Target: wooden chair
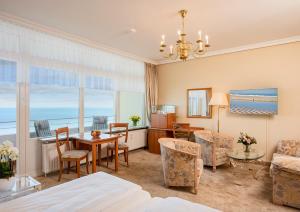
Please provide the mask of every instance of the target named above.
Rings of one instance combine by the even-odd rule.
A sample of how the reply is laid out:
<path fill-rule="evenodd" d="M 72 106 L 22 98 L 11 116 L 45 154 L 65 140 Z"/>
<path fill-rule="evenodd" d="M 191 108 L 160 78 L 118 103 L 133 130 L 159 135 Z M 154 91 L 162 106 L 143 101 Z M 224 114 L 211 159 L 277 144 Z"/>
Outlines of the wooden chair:
<path fill-rule="evenodd" d="M 69 174 L 70 166 L 71 162 L 76 162 L 76 168 L 78 179 L 80 176 L 80 161 L 84 159 L 86 159 L 86 170 L 87 174 L 89 174 L 89 170 L 88 165 L 89 165 L 88 156 L 88 150 L 71 150 L 70 146 L 69 135 L 69 129 L 70 128 L 67 127 L 63 128 L 59 128 L 55 131 L 56 133 L 56 144 L 59 157 L 60 171 L 58 180 L 60 182 L 64 167 L 64 162 L 67 161 L 68 163 L 68 172 Z M 61 148 L 64 144 L 66 147 L 66 151 L 64 152 L 61 151 Z M 64 135 L 63 140 L 61 136 L 61 135 Z"/>
<path fill-rule="evenodd" d="M 125 137 L 125 141 L 121 142 L 118 142 L 118 149 L 124 151 L 124 156 L 126 164 L 127 162 L 127 166 L 129 166 L 128 157 L 128 155 L 129 147 L 127 143 L 128 137 L 128 123 L 110 123 L 109 128 L 109 130 L 110 134 L 114 134 L 113 131 L 114 128 L 118 128 L 120 130 L 125 129 L 125 134 L 124 136 L 124 133 L 117 133 L 123 136 L 119 138 L 123 138 Z M 115 144 L 110 143 L 107 147 L 107 166 L 108 168 L 109 151 L 111 154 L 111 162 L 113 159 L 113 153 L 115 149 Z M 119 153 L 114 153 L 117 154 Z"/>
<path fill-rule="evenodd" d="M 183 139 L 189 141 L 191 136 L 190 124 L 188 123 L 173 123 L 173 137 L 177 139 Z"/>

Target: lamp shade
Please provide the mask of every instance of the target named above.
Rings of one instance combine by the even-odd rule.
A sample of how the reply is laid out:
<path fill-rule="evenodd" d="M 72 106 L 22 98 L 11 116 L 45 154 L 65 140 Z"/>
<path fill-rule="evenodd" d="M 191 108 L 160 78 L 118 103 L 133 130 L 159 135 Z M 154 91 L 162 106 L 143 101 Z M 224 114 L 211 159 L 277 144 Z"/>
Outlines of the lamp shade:
<path fill-rule="evenodd" d="M 227 95 L 224 93 L 213 93 L 211 100 L 210 99 L 209 105 L 218 106 L 227 106 L 228 104 Z"/>

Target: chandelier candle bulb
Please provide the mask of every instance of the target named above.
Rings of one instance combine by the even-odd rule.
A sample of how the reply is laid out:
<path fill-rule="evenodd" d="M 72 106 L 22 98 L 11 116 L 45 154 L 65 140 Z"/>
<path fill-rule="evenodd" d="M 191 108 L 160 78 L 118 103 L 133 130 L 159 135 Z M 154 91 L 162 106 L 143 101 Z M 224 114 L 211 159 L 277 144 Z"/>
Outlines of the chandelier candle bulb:
<path fill-rule="evenodd" d="M 162 40 L 163 45 L 165 42 L 165 36 L 164 34 L 161 36 Z"/>
<path fill-rule="evenodd" d="M 206 38 L 206 42 L 205 47 L 210 47 L 209 42 L 209 38 L 207 34 L 205 37 Z"/>
<path fill-rule="evenodd" d="M 203 40 L 202 39 L 202 31 L 200 29 L 198 32 L 199 37 L 199 41 Z"/>
<path fill-rule="evenodd" d="M 173 54 L 173 47 L 174 46 L 170 45 L 170 54 Z"/>

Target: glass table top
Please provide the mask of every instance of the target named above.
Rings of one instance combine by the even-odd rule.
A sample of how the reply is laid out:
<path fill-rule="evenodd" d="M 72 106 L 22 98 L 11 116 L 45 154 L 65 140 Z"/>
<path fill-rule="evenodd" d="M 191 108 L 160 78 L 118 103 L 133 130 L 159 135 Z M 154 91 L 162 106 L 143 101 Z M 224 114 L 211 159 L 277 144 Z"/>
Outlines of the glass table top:
<path fill-rule="evenodd" d="M 231 152 L 227 153 L 228 157 L 233 158 L 231 159 L 244 160 L 256 160 L 261 158 L 266 154 L 262 151 L 261 151 L 253 149 L 249 152 L 244 152 L 244 150 L 235 149 Z"/>
<path fill-rule="evenodd" d="M 0 202 L 4 201 L 7 199 L 12 199 L 19 196 L 23 193 L 27 193 L 31 191 L 36 191 L 41 190 L 41 183 L 29 176 L 15 176 L 13 185 L 11 189 L 7 191 L 1 191 L 0 194 Z"/>

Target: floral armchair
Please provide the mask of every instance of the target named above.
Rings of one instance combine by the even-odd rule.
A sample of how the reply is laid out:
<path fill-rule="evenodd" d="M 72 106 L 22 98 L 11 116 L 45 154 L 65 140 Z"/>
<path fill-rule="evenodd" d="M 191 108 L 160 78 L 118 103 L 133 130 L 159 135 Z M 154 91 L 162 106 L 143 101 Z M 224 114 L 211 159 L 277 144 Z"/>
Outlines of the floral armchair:
<path fill-rule="evenodd" d="M 273 203 L 281 205 L 286 205 L 294 207 L 300 209 L 300 140 L 296 141 L 297 140 L 281 140 L 278 144 L 276 153 L 273 154 L 273 158 L 271 164 L 270 170 L 270 174 L 273 179 Z"/>
<path fill-rule="evenodd" d="M 201 131 L 196 131 L 194 132 L 196 141 L 197 143 L 201 144 L 202 153 L 202 157 L 204 164 L 204 165 L 213 167 L 213 171 L 216 171 L 216 167 L 220 165 L 224 164 L 228 162 L 228 159 L 227 152 L 232 150 L 233 146 L 234 137 L 219 133 L 208 130 L 199 130 Z"/>
<path fill-rule="evenodd" d="M 160 138 L 158 142 L 160 143 L 161 155 L 164 177 L 165 184 L 167 187 L 172 186 L 184 186 L 193 188 L 192 192 L 197 194 L 198 187 L 203 169 L 203 162 L 201 158 L 201 147 L 199 144 L 183 140 L 171 138 Z"/>

